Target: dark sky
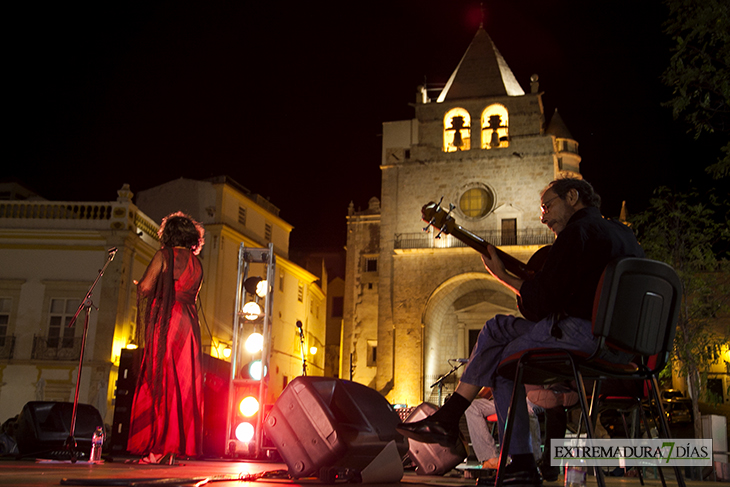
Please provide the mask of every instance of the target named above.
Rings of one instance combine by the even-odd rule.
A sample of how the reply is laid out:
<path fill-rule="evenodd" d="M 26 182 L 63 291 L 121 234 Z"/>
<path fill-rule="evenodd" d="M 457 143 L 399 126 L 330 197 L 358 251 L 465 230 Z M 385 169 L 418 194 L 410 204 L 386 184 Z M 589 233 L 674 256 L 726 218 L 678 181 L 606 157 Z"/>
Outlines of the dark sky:
<path fill-rule="evenodd" d="M 360 2 L 145 1 L 17 3 L 5 19 L 11 25 L 5 104 L 10 107 L 5 134 L 11 148 L 0 175 L 19 178 L 48 199 L 110 201 L 124 182 L 135 192 L 181 177 L 199 179 L 226 174 L 281 208 L 281 217 L 294 225 L 291 247 L 341 248 L 345 240 L 345 218 L 348 202 L 364 208 L 371 196 L 380 196 L 380 136 L 382 122 L 412 118 L 416 87 L 424 81 L 445 83 L 473 38 L 481 18 L 480 2 L 469 0 L 403 0 Z M 484 1 L 485 27 L 526 92 L 531 74 L 538 73 L 547 116 L 557 107 L 580 146 L 583 174 L 604 197 L 604 214 L 617 216 L 622 199 L 628 200 L 629 209 L 640 210 L 656 186 L 682 184 L 700 174 L 708 155 L 698 155 L 698 146 L 660 103 L 670 96 L 658 78 L 668 63 L 670 43 L 660 28 L 666 13 L 660 2 L 559 0 Z"/>

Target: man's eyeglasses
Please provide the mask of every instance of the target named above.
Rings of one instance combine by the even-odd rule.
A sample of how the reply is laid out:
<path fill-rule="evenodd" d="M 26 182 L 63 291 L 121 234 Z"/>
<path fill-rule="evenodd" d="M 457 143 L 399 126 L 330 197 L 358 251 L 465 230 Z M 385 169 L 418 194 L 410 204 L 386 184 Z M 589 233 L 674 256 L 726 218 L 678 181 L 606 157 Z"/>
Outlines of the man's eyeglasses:
<path fill-rule="evenodd" d="M 541 210 L 541 214 L 543 215 L 549 211 L 551 206 L 551 202 L 558 198 L 560 196 L 556 196 L 541 204 L 540 208 Z"/>

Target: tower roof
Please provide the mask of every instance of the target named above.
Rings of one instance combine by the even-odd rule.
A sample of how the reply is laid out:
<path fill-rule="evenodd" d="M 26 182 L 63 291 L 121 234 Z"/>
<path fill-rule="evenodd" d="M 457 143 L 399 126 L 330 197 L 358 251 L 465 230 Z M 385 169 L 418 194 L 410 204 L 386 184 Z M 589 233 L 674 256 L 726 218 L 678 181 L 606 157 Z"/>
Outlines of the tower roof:
<path fill-rule="evenodd" d="M 557 108 L 556 108 L 546 130 L 546 134 L 553 135 L 559 138 L 570 139 L 575 140 L 574 138 L 568 129 L 559 113 Z"/>
<path fill-rule="evenodd" d="M 468 98 L 476 98 L 494 96 L 519 96 L 525 94 L 506 62 L 495 46 L 486 31 L 480 26 L 475 36 L 456 69 L 452 74 L 437 100 L 439 102 Z"/>

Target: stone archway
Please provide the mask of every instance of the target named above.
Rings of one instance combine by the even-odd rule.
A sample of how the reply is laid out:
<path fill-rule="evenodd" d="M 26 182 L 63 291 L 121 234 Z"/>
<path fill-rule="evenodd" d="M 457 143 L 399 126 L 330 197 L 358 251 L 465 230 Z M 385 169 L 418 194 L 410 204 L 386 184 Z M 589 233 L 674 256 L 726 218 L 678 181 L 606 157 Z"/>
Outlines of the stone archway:
<path fill-rule="evenodd" d="M 517 312 L 515 296 L 488 273 L 467 272 L 449 279 L 436 288 L 427 301 L 423 314 L 424 334 L 423 355 L 424 401 L 436 403 L 438 399 L 438 387 L 431 387 L 441 376 L 450 370 L 448 359 L 468 358 L 469 330 L 479 330 L 488 319 L 499 313 L 506 314 L 513 314 Z M 453 380 L 445 381 L 442 391 L 442 398 L 453 391 L 456 379 L 461 374 L 458 370 Z"/>

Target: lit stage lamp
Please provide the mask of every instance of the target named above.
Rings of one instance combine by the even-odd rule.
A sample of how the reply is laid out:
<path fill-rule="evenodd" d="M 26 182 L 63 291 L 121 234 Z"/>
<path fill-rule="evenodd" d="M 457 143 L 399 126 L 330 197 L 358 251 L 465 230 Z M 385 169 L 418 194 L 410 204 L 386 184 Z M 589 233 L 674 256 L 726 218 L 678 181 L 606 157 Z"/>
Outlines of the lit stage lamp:
<path fill-rule="evenodd" d="M 261 298 L 265 297 L 268 291 L 268 282 L 260 277 L 249 277 L 244 283 L 244 287 L 249 294 L 257 296 Z"/>
<path fill-rule="evenodd" d="M 255 332 L 248 336 L 245 342 L 245 348 L 248 353 L 253 354 L 262 350 L 263 348 L 263 334 Z"/>
<path fill-rule="evenodd" d="M 242 310 L 241 310 L 244 316 L 247 320 L 256 320 L 261 314 L 261 308 L 256 302 L 250 301 L 243 306 Z"/>

